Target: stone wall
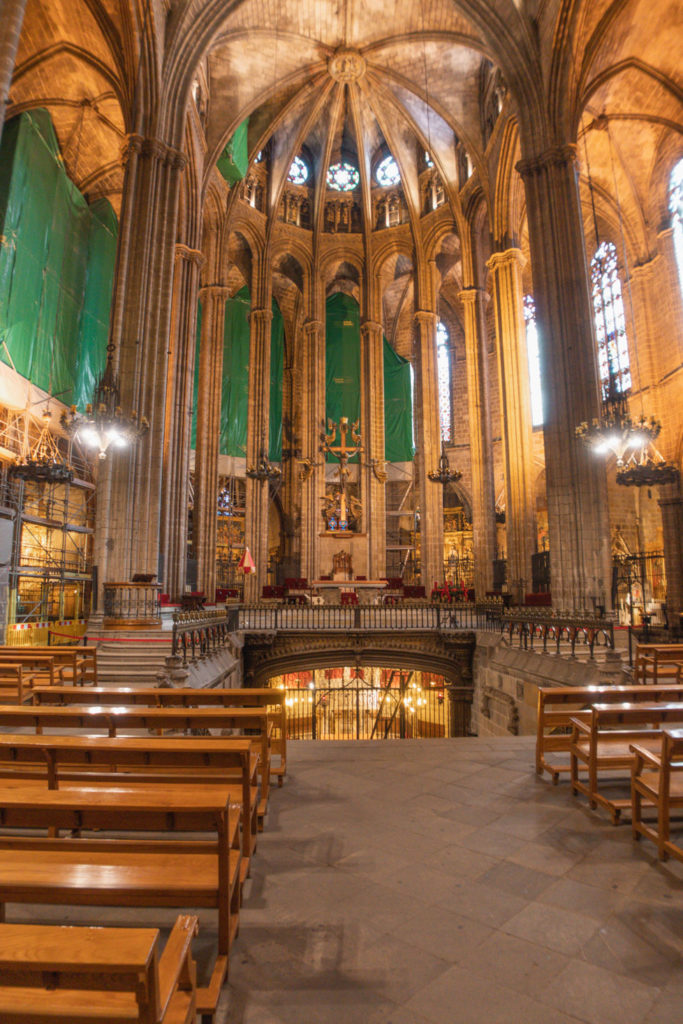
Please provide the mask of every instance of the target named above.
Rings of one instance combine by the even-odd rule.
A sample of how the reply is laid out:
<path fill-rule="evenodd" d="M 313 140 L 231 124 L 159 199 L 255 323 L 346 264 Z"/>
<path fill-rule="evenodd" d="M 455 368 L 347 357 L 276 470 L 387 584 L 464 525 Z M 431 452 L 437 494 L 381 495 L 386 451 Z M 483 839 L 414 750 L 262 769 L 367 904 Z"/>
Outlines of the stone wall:
<path fill-rule="evenodd" d="M 480 736 L 490 736 L 534 734 L 536 730 L 537 691 L 540 686 L 572 686 L 627 682 L 619 653 L 600 654 L 601 660 L 589 662 L 562 656 L 508 647 L 499 636 L 478 632 L 473 668 L 474 680 L 474 699 L 472 709 L 471 732 Z"/>

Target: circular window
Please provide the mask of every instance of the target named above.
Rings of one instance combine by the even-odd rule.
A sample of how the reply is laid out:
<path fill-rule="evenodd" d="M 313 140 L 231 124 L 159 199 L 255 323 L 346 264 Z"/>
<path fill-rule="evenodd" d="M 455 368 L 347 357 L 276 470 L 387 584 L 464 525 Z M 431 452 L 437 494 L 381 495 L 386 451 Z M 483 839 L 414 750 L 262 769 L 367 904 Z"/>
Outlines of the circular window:
<path fill-rule="evenodd" d="M 359 171 L 346 161 L 331 165 L 328 169 L 327 176 L 327 186 L 338 191 L 351 191 L 358 187 L 360 179 Z"/>
<path fill-rule="evenodd" d="M 308 167 L 302 158 L 298 156 L 293 159 L 288 175 L 288 180 L 293 183 L 299 185 L 303 185 L 308 180 L 309 174 Z"/>
<path fill-rule="evenodd" d="M 400 172 L 397 164 L 393 157 L 389 155 L 382 160 L 377 167 L 375 173 L 376 180 L 379 185 L 385 187 L 397 185 L 401 179 Z"/>

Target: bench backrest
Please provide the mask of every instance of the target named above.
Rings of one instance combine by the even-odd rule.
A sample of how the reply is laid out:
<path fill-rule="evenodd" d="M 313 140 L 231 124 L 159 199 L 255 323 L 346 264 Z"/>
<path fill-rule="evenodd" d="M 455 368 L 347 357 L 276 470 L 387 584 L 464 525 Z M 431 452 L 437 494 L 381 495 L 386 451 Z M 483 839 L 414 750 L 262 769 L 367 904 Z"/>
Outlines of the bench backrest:
<path fill-rule="evenodd" d="M 246 728 L 263 732 L 268 727 L 268 710 L 260 708 L 175 708 L 113 706 L 108 707 L 52 706 L 0 706 L 0 728 L 71 729 L 106 729 L 113 737 L 120 729 L 189 731 L 195 729 Z"/>
<path fill-rule="evenodd" d="M 49 688 L 34 688 L 33 703 L 76 703 L 138 705 L 168 707 L 201 707 L 205 706 L 244 707 L 283 707 L 285 698 L 284 692 L 276 689 L 262 688 L 254 689 L 246 688 L 234 689 L 178 688 L 90 687 L 86 689 L 75 689 L 69 686 L 57 686 Z"/>
<path fill-rule="evenodd" d="M 166 1010 L 174 991 L 179 985 L 191 992 L 191 1009 L 195 1000 L 194 964 L 190 952 L 191 939 L 197 932 L 197 917 L 183 914 L 177 919 L 163 953 L 160 953 L 160 934 L 157 928 L 113 928 L 0 923 L 0 1006 L 5 1004 L 15 1019 L 37 1024 L 54 1019 L 61 1003 L 61 990 L 84 993 L 80 999 L 69 998 L 64 1009 L 73 1021 L 78 1021 L 80 1009 L 84 1018 L 92 1018 L 93 993 L 116 993 L 132 993 L 137 1004 L 137 1021 L 141 1024 L 157 1024 L 165 1019 Z M 113 1020 L 117 1004 L 109 1007 Z"/>
<path fill-rule="evenodd" d="M 611 704 L 596 704 L 591 707 L 591 733 L 617 729 L 629 729 L 652 726 L 656 727 L 668 722 L 676 723 L 683 722 L 683 702 L 662 702 L 649 704 L 642 703 L 617 705 Z"/>
<path fill-rule="evenodd" d="M 683 660 L 683 644 L 651 644 L 637 644 L 634 661 L 634 682 L 641 683 L 646 679 L 647 662 L 654 658 L 654 665 L 670 660 L 677 661 Z"/>

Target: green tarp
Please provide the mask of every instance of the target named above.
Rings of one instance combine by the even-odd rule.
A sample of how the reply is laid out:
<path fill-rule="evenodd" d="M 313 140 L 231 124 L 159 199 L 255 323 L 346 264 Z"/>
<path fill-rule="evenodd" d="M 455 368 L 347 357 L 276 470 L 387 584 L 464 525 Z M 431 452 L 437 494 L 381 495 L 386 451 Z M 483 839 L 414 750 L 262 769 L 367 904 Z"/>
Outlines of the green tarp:
<path fill-rule="evenodd" d="M 345 293 L 336 293 L 328 298 L 326 306 L 326 417 L 337 424 L 343 415 L 353 424 L 360 416 L 360 319 L 358 303 Z M 411 461 L 414 456 L 412 418 L 412 392 L 410 363 L 397 354 L 385 338 L 383 344 L 385 434 L 385 459 L 390 462 Z M 327 461 L 338 461 L 329 455 Z M 360 431 L 362 436 L 364 427 L 361 422 Z"/>
<path fill-rule="evenodd" d="M 270 378 L 269 437 L 269 448 L 268 457 L 271 461 L 280 462 L 282 458 L 282 424 L 283 390 L 284 338 L 284 322 L 277 303 L 273 299 L 272 304 L 272 312 L 270 366 Z"/>
<path fill-rule="evenodd" d="M 250 343 L 249 313 L 250 309 L 250 290 L 245 286 L 231 299 L 226 302 L 224 328 L 223 373 L 220 440 L 220 454 L 241 458 L 246 458 Z M 268 459 L 280 462 L 282 453 L 282 392 L 284 345 L 284 324 L 278 305 L 273 301 L 273 316 L 271 332 L 270 430 Z M 192 427 L 192 448 L 196 447 L 196 414 L 198 398 L 199 362 L 201 327 L 201 303 L 198 308 L 195 361 L 194 392 Z"/>
<path fill-rule="evenodd" d="M 231 185 L 243 179 L 248 168 L 248 144 L 247 140 L 248 118 L 239 125 L 217 162 L 217 168 L 226 181 Z"/>
<path fill-rule="evenodd" d="M 250 346 L 250 330 L 249 323 L 250 301 L 249 289 L 245 286 L 231 299 L 226 302 L 224 330 L 223 378 L 221 416 L 220 453 L 245 458 L 247 441 L 249 364 Z"/>
<path fill-rule="evenodd" d="M 411 367 L 409 361 L 398 355 L 384 337 L 383 342 L 385 441 L 385 457 L 388 462 L 398 462 L 411 461 L 414 457 L 413 432 Z"/>
<path fill-rule="evenodd" d="M 360 419 L 360 320 L 358 304 L 353 298 L 343 293 L 335 293 L 328 298 L 326 306 L 326 419 L 338 423 L 343 416 L 352 424 Z M 327 462 L 338 462 L 336 457 L 327 455 Z M 358 455 L 350 461 L 358 462 Z M 339 443 L 338 435 L 333 443 Z"/>
<path fill-rule="evenodd" d="M 4 128 L 0 157 L 0 359 L 13 366 L 23 376 L 68 404 L 86 405 L 105 360 L 117 235 L 116 216 L 106 200 L 90 207 L 65 172 L 49 114 L 44 110 L 35 110 L 11 120 Z"/>

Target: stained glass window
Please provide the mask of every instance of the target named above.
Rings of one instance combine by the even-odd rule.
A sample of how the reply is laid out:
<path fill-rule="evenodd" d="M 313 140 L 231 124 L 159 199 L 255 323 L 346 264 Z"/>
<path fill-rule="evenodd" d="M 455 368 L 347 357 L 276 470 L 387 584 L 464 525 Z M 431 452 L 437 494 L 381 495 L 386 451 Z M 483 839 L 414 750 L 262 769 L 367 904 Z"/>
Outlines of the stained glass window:
<path fill-rule="evenodd" d="M 437 322 L 437 364 L 439 399 L 439 409 L 441 429 L 441 439 L 446 442 L 452 442 L 451 376 L 451 358 L 449 332 L 441 320 Z"/>
<path fill-rule="evenodd" d="M 531 294 L 523 297 L 523 312 L 526 329 L 526 336 L 530 389 L 532 427 L 540 426 L 543 422 L 543 407 L 539 350 L 535 303 Z"/>
<path fill-rule="evenodd" d="M 399 169 L 393 157 L 390 155 L 384 158 L 376 168 L 375 175 L 377 182 L 380 186 L 386 187 L 395 185 L 399 183 L 401 179 Z"/>
<path fill-rule="evenodd" d="M 426 168 L 432 168 L 434 165 L 433 161 L 429 152 L 425 150 L 424 156 Z"/>
<path fill-rule="evenodd" d="M 616 246 L 610 242 L 602 242 L 596 251 L 591 262 L 591 274 L 593 305 L 598 352 L 598 363 L 603 401 L 607 398 L 611 385 L 619 392 L 626 392 L 631 386 L 630 366 L 621 283 L 618 273 Z"/>
<path fill-rule="evenodd" d="M 669 207 L 672 217 L 672 222 L 674 242 L 674 248 L 678 270 L 681 289 L 683 293 L 683 158 L 676 165 L 672 171 L 669 183 Z"/>
<path fill-rule="evenodd" d="M 360 179 L 359 172 L 356 168 L 347 162 L 341 162 L 332 165 L 328 168 L 327 175 L 327 186 L 338 191 L 351 191 L 358 187 Z"/>
<path fill-rule="evenodd" d="M 301 157 L 298 156 L 293 159 L 288 175 L 288 180 L 293 183 L 299 185 L 303 185 L 308 180 L 309 174 L 309 170 L 307 165 Z"/>

